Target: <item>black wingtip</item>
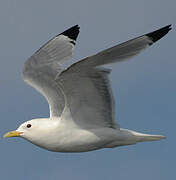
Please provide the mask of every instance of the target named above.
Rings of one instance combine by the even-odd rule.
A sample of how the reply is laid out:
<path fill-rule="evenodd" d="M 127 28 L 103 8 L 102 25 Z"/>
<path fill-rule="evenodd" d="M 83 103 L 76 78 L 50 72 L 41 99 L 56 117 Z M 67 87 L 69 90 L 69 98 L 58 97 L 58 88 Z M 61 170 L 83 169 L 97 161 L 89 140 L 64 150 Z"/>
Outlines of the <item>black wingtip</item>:
<path fill-rule="evenodd" d="M 167 34 L 172 28 L 171 29 L 171 25 L 172 24 L 168 25 L 162 28 L 147 34 L 145 35 L 148 36 L 150 38 L 152 38 L 150 39 L 154 42 L 153 43 L 157 41 Z"/>
<path fill-rule="evenodd" d="M 68 37 L 73 40 L 76 41 L 76 40 L 78 36 L 80 27 L 77 25 L 74 26 L 59 34 L 59 35 L 63 35 Z"/>

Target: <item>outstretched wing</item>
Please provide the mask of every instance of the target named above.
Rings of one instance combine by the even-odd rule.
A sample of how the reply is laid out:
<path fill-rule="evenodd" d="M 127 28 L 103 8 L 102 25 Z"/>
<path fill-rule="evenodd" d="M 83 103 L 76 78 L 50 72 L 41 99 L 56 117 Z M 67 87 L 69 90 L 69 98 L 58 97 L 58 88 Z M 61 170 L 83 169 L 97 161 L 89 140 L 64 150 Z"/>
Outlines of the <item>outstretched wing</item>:
<path fill-rule="evenodd" d="M 128 41 L 115 46 L 100 52 L 92 56 L 90 56 L 81 60 L 80 62 L 74 64 L 73 66 L 77 66 L 78 70 L 80 67 L 80 66 L 89 67 L 93 67 L 107 64 L 114 63 L 122 61 L 127 60 L 132 57 L 140 53 L 141 51 L 150 46 L 157 41 L 167 34 L 171 29 L 171 24 L 160 29 L 155 31 L 138 37 Z"/>
<path fill-rule="evenodd" d="M 148 46 L 152 45 L 155 42 L 164 36 L 170 30 L 170 26 L 165 27 L 153 32 L 139 37 L 121 44 L 84 59 L 70 66 L 67 70 L 63 71 L 56 81 L 62 85 L 63 91 L 66 97 L 66 104 L 67 108 L 65 116 L 69 113 L 72 118 L 72 121 L 83 128 L 108 127 L 117 128 L 121 127 L 115 123 L 114 116 L 114 102 L 112 94 L 108 77 L 109 71 L 105 69 L 101 69 L 99 66 L 110 63 L 122 61 L 135 55 Z M 68 118 L 65 119 L 68 120 Z"/>
<path fill-rule="evenodd" d="M 33 55 L 25 62 L 23 72 L 23 77 L 24 81 L 33 87 L 41 93 L 47 100 L 49 104 L 50 108 L 50 116 L 60 116 L 62 112 L 65 105 L 63 94 L 59 87 L 55 81 L 56 75 L 59 75 L 62 71 L 61 64 L 63 63 L 72 57 L 73 51 L 75 44 L 75 42 L 79 33 L 79 27 L 80 26 L 76 25 L 56 36 L 52 39 L 49 41 L 43 46 Z"/>
<path fill-rule="evenodd" d="M 72 65 L 67 69 L 63 71 L 60 67 L 60 64 L 64 62 L 67 58 L 71 56 L 76 39 L 79 32 L 78 26 L 75 26 L 57 36 L 47 43 L 26 62 L 24 68 L 23 77 L 25 81 L 43 94 L 49 103 L 50 109 L 50 117 L 57 116 L 64 115 L 69 112 L 71 117 L 66 121 L 71 121 L 79 126 L 83 128 L 108 127 L 117 128 L 120 126 L 114 122 L 114 103 L 108 77 L 109 71 L 105 69 L 100 69 L 98 66 L 124 60 L 138 54 L 139 52 L 163 37 L 171 29 L 170 25 L 148 34 L 147 34 L 121 44 L 84 59 Z"/>
<path fill-rule="evenodd" d="M 56 81 L 61 85 L 63 91 L 66 98 L 66 104 L 65 111 L 62 115 L 64 120 L 69 121 L 73 121 L 73 123 L 82 128 L 90 129 L 98 127 L 98 128 L 102 127 L 119 128 L 119 125 L 115 123 L 114 118 L 114 101 L 112 93 L 108 76 L 111 71 L 107 69 L 91 68 L 86 69 L 80 69 L 79 72 L 67 70 L 61 74 Z M 68 115 L 69 112 L 69 117 Z"/>

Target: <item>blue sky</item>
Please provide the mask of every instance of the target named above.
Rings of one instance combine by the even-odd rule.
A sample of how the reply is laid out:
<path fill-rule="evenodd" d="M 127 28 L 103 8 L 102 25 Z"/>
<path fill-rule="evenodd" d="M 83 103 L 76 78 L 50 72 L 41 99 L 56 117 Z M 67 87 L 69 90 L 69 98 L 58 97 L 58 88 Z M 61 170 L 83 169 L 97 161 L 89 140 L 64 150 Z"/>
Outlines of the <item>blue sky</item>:
<path fill-rule="evenodd" d="M 69 153 L 54 153 L 39 148 L 20 138 L 4 139 L 0 138 L 0 175 L 3 180 L 15 179 L 36 180 L 56 180 L 60 179 L 95 180 L 99 179 L 103 180 L 112 179 L 125 180 L 129 179 L 134 180 L 140 179 L 144 180 L 153 179 L 158 180 L 173 179 L 175 176 L 175 156 L 176 146 L 175 139 L 176 113 L 175 109 L 176 105 L 176 73 L 175 42 L 176 36 L 175 29 L 176 15 L 175 11 L 176 3 L 174 0 L 150 0 L 146 1 L 142 0 L 135 0 L 131 1 L 123 0 L 91 0 L 87 1 L 79 0 L 70 1 L 66 0 L 35 1 L 13 0 L 0 1 L 0 84 L 1 82 L 0 106 L 1 121 L 0 132 L 1 138 L 5 132 L 17 128 L 19 124 L 27 120 L 37 117 L 49 117 L 48 105 L 43 97 L 37 92 L 22 81 L 21 77 L 21 73 L 24 61 L 30 56 L 44 43 L 55 35 L 76 24 L 81 25 L 81 30 L 75 50 L 74 59 L 78 60 L 85 57 L 129 39 L 149 32 L 166 25 L 173 24 L 173 30 L 165 37 L 136 57 L 128 61 L 113 65 L 113 70 L 111 76 L 113 90 L 116 101 L 116 109 L 117 113 L 116 118 L 122 127 L 148 133 L 153 133 L 166 135 L 168 139 L 162 141 L 156 142 L 141 143 L 136 145 L 117 148 L 100 150 L 92 152 L 75 154 Z"/>

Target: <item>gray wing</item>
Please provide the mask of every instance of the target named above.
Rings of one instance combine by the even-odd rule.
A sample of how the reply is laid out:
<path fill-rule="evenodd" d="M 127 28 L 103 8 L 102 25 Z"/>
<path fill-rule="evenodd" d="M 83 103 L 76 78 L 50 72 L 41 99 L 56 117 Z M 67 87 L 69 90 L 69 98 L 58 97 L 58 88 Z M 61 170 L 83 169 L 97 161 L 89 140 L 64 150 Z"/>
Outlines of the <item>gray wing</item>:
<path fill-rule="evenodd" d="M 92 56 L 86 58 L 74 65 L 76 65 L 78 69 L 82 66 L 89 67 L 93 67 L 107 64 L 114 63 L 122 61 L 127 60 L 132 57 L 138 54 L 143 50 L 157 41 L 167 34 L 170 29 L 171 31 L 171 25 L 168 25 L 158 30 L 141 36 L 128 41 L 110 48 L 100 52 Z"/>
<path fill-rule="evenodd" d="M 64 58 L 63 58 L 60 47 L 56 48 L 55 45 L 51 46 L 51 51 L 46 50 L 48 46 L 48 43 L 38 51 L 42 51 L 44 47 L 44 54 L 40 55 L 40 52 L 38 52 L 39 56 L 32 56 L 25 64 L 23 75 L 25 81 L 42 93 L 48 101 L 50 108 L 50 116 L 60 116 L 63 110 L 65 109 L 71 113 L 72 118 L 67 121 L 72 121 L 83 128 L 107 127 L 118 128 L 120 126 L 114 122 L 114 103 L 108 77 L 109 71 L 105 69 L 100 69 L 98 66 L 120 61 L 132 57 L 148 46 L 152 44 L 164 36 L 170 29 L 170 25 L 153 32 L 139 37 L 116 46 L 84 59 L 79 62 L 74 64 L 64 71 L 60 70 L 58 63 L 65 61 L 67 57 L 71 54 L 73 42 L 70 38 L 64 41 L 67 45 L 61 47 L 66 47 Z M 61 51 L 58 55 L 57 51 Z"/>
<path fill-rule="evenodd" d="M 76 39 L 79 33 L 79 29 L 78 25 L 76 25 L 60 34 L 56 36 L 52 39 L 49 41 L 43 46 L 33 55 L 25 62 L 23 72 L 23 77 L 24 81 L 30 85 L 42 94 L 47 100 L 49 104 L 50 110 L 50 116 L 60 116 L 62 112 L 65 105 L 63 94 L 61 90 L 55 80 L 56 76 L 60 74 L 62 71 L 61 64 L 63 63 L 72 57 L 72 55 L 75 44 Z"/>
<path fill-rule="evenodd" d="M 103 51 L 93 56 L 84 59 L 70 66 L 67 70 L 63 71 L 56 81 L 61 85 L 66 98 L 67 106 L 66 115 L 69 111 L 71 118 L 72 116 L 72 121 L 83 128 L 108 127 L 117 128 L 121 127 L 114 121 L 114 102 L 112 94 L 108 77 L 109 72 L 107 69 L 103 69 L 98 66 L 114 62 L 118 62 L 127 58 L 131 57 L 135 55 L 148 46 L 152 44 L 164 36 L 170 30 L 170 26 L 166 26 L 166 27 L 148 34 L 139 37 L 121 44 L 111 48 Z"/>
<path fill-rule="evenodd" d="M 106 69 L 93 68 L 87 69 L 82 69 L 78 72 L 70 69 L 62 73 L 58 79 L 56 80 L 61 86 L 66 98 L 66 114 L 69 111 L 71 118 L 69 121 L 71 120 L 78 126 L 82 128 L 91 129 L 89 128 L 104 127 L 119 128 L 119 125 L 115 123 L 114 118 L 114 101 L 110 86 L 109 78 L 108 77 L 110 70 Z M 67 120 L 68 122 L 68 118 L 64 118 Z M 63 112 L 63 117 L 65 116 Z"/>

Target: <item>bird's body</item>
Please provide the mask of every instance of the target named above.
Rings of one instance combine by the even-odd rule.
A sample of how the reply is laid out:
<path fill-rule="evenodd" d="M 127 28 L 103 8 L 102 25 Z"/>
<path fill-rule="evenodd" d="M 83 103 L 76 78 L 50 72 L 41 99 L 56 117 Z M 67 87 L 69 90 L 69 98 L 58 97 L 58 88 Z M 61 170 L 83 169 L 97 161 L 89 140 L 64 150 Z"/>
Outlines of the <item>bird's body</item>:
<path fill-rule="evenodd" d="M 42 47 L 32 56 L 25 62 L 23 73 L 23 80 L 44 95 L 49 104 L 50 110 L 50 118 L 33 119 L 24 123 L 15 131 L 10 132 L 5 135 L 5 137 L 10 137 L 19 136 L 24 138 L 36 145 L 51 151 L 62 152 L 84 152 L 104 148 L 111 148 L 119 146 L 134 144 L 138 142 L 159 140 L 164 138 L 166 136 L 145 134 L 126 129 L 120 128 L 119 124 L 114 121 L 115 111 L 113 95 L 112 94 L 108 77 L 110 70 L 102 67 L 102 65 L 121 61 L 129 58 L 137 54 L 144 49 L 163 37 L 171 29 L 170 25 L 148 34 L 147 34 L 121 44 L 103 51 L 95 55 L 86 58 L 72 65 L 66 69 L 62 69 L 62 65 L 72 54 L 79 31 L 79 27 L 75 26 L 65 31 L 52 39 Z"/>
<path fill-rule="evenodd" d="M 51 129 L 47 127 L 48 132 L 46 129 L 40 129 L 41 133 L 41 136 L 37 135 L 38 139 L 36 139 L 36 137 L 35 132 L 32 136 L 28 135 L 27 137 L 23 136 L 27 139 L 34 144 L 51 151 L 62 152 L 84 152 L 98 149 L 103 148 L 106 144 L 110 143 L 116 139 L 120 137 L 119 135 L 118 137 L 119 132 L 111 128 L 104 128 L 92 129 L 88 130 L 86 129 L 82 129 L 78 127 L 69 126 L 66 124 L 61 122 L 56 119 L 51 121 L 55 122 L 53 123 L 55 124 L 52 123 Z M 50 119 L 37 119 L 40 121 L 45 121 L 49 124 Z"/>
<path fill-rule="evenodd" d="M 63 121 L 59 118 L 43 118 L 39 119 L 35 119 L 28 121 L 21 127 L 16 131 L 23 131 L 26 125 L 30 123 L 33 124 L 33 133 L 27 132 L 29 133 L 21 134 L 21 136 L 29 141 L 34 144 L 48 150 L 58 152 L 85 152 L 103 148 L 111 148 L 119 146 L 135 144 L 138 142 L 141 142 L 142 138 L 146 141 L 158 140 L 166 137 L 159 135 L 149 135 L 122 128 L 118 129 L 110 128 L 106 127 L 102 128 L 88 129 L 83 129 L 71 124 L 69 125 Z M 35 124 L 37 124 L 37 128 L 35 130 Z M 42 124 L 42 126 L 38 127 L 38 124 Z M 37 132 L 40 131 L 40 133 Z"/>

